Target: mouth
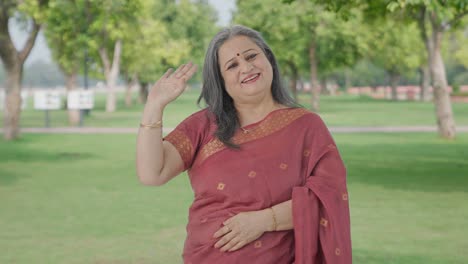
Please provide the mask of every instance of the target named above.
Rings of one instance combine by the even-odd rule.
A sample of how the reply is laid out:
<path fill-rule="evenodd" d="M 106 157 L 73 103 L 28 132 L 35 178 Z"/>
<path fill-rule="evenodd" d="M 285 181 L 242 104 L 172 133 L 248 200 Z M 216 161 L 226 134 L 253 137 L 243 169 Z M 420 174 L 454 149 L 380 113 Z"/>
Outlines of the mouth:
<path fill-rule="evenodd" d="M 243 79 L 241 83 L 246 84 L 252 83 L 258 80 L 260 76 L 260 73 L 256 73 L 258 74 L 252 74 L 248 76 L 244 79 Z"/>

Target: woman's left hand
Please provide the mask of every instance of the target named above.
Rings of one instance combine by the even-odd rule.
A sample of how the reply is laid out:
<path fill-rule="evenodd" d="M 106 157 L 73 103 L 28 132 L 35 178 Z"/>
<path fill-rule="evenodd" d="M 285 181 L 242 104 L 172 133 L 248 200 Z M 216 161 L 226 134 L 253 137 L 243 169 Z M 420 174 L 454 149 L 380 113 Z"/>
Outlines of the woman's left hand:
<path fill-rule="evenodd" d="M 241 248 L 260 237 L 264 232 L 269 231 L 272 221 L 272 216 L 268 210 L 262 210 L 258 211 L 242 212 L 226 220 L 221 228 L 214 234 L 214 238 L 220 238 L 214 246 L 216 248 L 221 248 L 221 252 L 230 251 L 234 251 Z"/>

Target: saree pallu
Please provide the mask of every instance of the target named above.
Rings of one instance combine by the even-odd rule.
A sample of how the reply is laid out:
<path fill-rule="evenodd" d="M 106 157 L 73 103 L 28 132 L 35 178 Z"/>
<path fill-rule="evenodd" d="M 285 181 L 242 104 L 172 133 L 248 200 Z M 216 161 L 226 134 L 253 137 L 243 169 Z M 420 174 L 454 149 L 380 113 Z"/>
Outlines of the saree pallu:
<path fill-rule="evenodd" d="M 274 263 L 317 264 L 322 263 L 343 264 L 351 263 L 351 246 L 348 199 L 346 184 L 346 171 L 335 144 L 327 128 L 319 116 L 301 108 L 286 108 L 273 111 L 262 120 L 238 131 L 233 138 L 233 142 L 239 145 L 240 149 L 227 148 L 213 135 L 216 129 L 213 116 L 205 109 L 190 116 L 164 139 L 176 147 L 184 162 L 184 167 L 188 172 L 194 195 L 194 200 L 189 210 L 189 220 L 187 226 L 187 236 L 184 247 L 183 258 L 185 264 L 214 263 L 232 264 L 237 263 Z M 267 232 L 253 242 L 234 252 L 222 252 L 213 246 L 218 240 L 213 238 L 213 234 L 222 226 L 223 221 L 241 212 L 261 210 L 292 199 L 292 207 L 294 230 Z"/>

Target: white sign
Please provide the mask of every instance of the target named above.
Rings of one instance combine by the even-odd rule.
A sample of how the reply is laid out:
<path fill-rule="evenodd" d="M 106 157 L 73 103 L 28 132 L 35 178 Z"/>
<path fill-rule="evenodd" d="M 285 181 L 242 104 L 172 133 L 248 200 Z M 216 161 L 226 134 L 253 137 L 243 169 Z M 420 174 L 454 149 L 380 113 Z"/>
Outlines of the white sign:
<path fill-rule="evenodd" d="M 35 91 L 34 94 L 34 108 L 38 110 L 59 110 L 61 107 L 61 99 L 60 95 L 58 91 Z"/>
<path fill-rule="evenodd" d="M 75 90 L 77 91 L 72 91 L 68 92 L 68 109 L 92 109 L 94 106 L 94 95 L 92 91 L 88 90 Z"/>
<path fill-rule="evenodd" d="M 21 105 L 21 109 L 23 109 L 23 110 L 27 107 L 27 103 L 28 95 L 27 91 L 21 91 L 21 99 L 22 99 L 21 103 L 22 101 Z"/>
<path fill-rule="evenodd" d="M 3 111 L 6 103 L 6 95 L 4 91 L 2 91 L 4 90 L 0 91 L 0 111 Z M 21 105 L 21 109 L 25 109 L 27 105 L 27 98 L 28 96 L 26 91 L 21 91 L 21 99 L 22 101 Z"/>

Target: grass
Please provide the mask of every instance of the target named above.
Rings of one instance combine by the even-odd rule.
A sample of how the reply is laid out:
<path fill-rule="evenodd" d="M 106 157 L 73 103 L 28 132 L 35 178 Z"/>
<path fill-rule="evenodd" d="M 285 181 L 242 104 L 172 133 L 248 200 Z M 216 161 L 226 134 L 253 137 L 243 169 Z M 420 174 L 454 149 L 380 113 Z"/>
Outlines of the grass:
<path fill-rule="evenodd" d="M 430 102 L 422 102 L 388 101 L 376 100 L 366 97 L 362 97 L 345 95 L 336 97 L 326 96 L 321 96 L 321 109 L 320 113 L 328 125 L 337 126 L 383 126 L 428 125 L 435 126 L 434 105 Z M 84 125 L 91 127 L 134 127 L 138 125 L 143 107 L 139 104 L 125 108 L 123 94 L 118 94 L 118 111 L 111 113 L 105 113 L 105 98 L 103 94 L 96 94 L 95 109 L 84 119 Z M 200 90 L 194 89 L 185 93 L 177 100 L 169 105 L 165 112 L 164 121 L 166 127 L 174 127 L 190 114 L 200 109 L 195 105 Z M 32 109 L 32 99 L 30 99 L 29 107 L 23 111 L 21 118 L 21 127 L 45 127 L 45 112 Z M 468 103 L 453 103 L 453 109 L 457 125 L 468 125 Z M 67 113 L 63 110 L 50 111 L 51 127 L 60 127 L 67 126 Z M 309 108 L 309 94 L 300 95 L 300 102 Z"/>
<path fill-rule="evenodd" d="M 163 187 L 143 187 L 137 182 L 134 169 L 134 155 L 135 135 L 68 135 L 26 134 L 17 142 L 0 141 L 0 263 L 170 263 L 180 263 L 188 208 L 193 196 L 186 175 L 180 175 Z M 465 226 L 468 213 L 468 134 L 460 134 L 456 141 L 449 142 L 439 139 L 431 133 L 389 134 L 339 134 L 335 136 L 348 169 L 348 184 L 350 196 L 354 263 L 413 264 L 468 263 L 468 230 Z"/>

